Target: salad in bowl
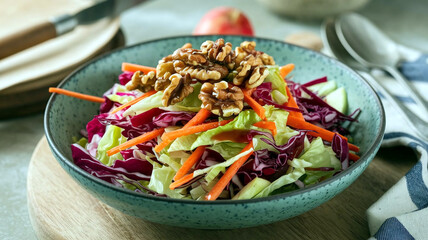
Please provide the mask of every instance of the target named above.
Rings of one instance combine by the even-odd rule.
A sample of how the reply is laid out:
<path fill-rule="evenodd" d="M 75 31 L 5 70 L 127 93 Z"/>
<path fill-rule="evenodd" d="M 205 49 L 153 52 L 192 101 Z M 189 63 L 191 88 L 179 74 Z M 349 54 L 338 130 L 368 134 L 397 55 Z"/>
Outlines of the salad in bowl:
<path fill-rule="evenodd" d="M 359 109 L 348 110 L 346 90 L 324 76 L 302 84 L 293 81 L 292 71 L 295 65 L 291 63 L 284 66 L 277 66 L 273 57 L 257 50 L 255 41 L 244 41 L 237 47 L 221 39 L 204 41 L 200 47 L 194 48 L 191 44 L 187 44 L 159 60 L 157 66 L 151 67 L 124 62 L 117 82 L 101 97 L 88 96 L 52 87 L 51 92 L 69 95 L 100 103 L 99 114 L 89 121 L 71 146 L 72 158 L 78 167 L 98 178 L 120 187 L 140 193 L 169 198 L 209 201 L 220 199 L 230 199 L 235 200 L 260 198 L 300 189 L 323 181 L 343 171 L 359 159 L 359 148 L 352 143 L 352 137 L 347 127 L 356 120 Z"/>

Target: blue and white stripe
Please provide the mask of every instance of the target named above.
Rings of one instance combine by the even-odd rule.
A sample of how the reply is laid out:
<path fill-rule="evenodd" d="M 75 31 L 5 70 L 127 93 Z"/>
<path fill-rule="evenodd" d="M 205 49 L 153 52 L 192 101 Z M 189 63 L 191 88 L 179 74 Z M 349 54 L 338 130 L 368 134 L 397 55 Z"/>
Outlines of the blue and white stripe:
<path fill-rule="evenodd" d="M 407 146 L 415 150 L 419 158 L 417 164 L 398 182 L 390 189 L 375 203 L 367 210 L 367 214 L 370 232 L 372 235 L 371 239 L 376 239 L 380 240 L 389 239 L 428 239 L 428 143 L 421 140 L 416 135 L 402 118 L 397 117 L 398 111 L 395 109 L 381 96 L 385 108 L 387 123 L 384 139 L 382 146 L 386 147 L 399 146 L 397 145 Z M 416 84 L 425 98 L 428 94 L 428 55 L 423 55 L 419 59 L 412 63 L 403 63 L 400 70 L 408 78 L 414 80 L 412 83 Z M 416 107 L 414 103 L 408 96 L 401 96 L 401 100 L 411 109 Z"/>

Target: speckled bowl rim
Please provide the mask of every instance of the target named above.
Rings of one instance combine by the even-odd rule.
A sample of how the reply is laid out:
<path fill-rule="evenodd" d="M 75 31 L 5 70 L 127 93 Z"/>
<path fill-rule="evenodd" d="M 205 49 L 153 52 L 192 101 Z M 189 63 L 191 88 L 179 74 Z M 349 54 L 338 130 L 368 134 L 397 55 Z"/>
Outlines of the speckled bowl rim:
<path fill-rule="evenodd" d="M 370 92 L 374 97 L 376 102 L 380 108 L 379 114 L 380 118 L 380 125 L 374 143 L 360 159 L 345 170 L 330 178 L 319 183 L 311 185 L 302 189 L 266 197 L 253 199 L 235 200 L 198 201 L 194 200 L 169 198 L 155 196 L 143 193 L 139 193 L 123 188 L 116 186 L 100 179 L 88 173 L 74 164 L 72 160 L 67 158 L 59 149 L 56 145 L 49 127 L 49 113 L 57 95 L 55 93 L 50 96 L 46 108 L 44 116 L 44 127 L 47 140 L 51 148 L 60 158 L 65 164 L 83 177 L 116 191 L 139 198 L 144 198 L 152 200 L 191 205 L 219 205 L 255 203 L 281 199 L 301 194 L 329 184 L 340 179 L 350 173 L 368 160 L 368 156 L 371 156 L 377 149 L 383 139 L 385 128 L 385 114 L 382 102 L 370 84 L 351 68 L 340 62 L 322 53 L 318 52 L 302 47 L 296 45 L 273 39 L 258 37 L 253 37 L 237 35 L 233 36 L 229 35 L 199 35 L 195 36 L 189 35 L 174 36 L 155 39 L 134 44 L 113 50 L 95 58 L 87 62 L 67 76 L 64 80 L 59 83 L 59 89 L 75 75 L 90 65 L 114 53 L 126 50 L 137 46 L 155 42 L 174 39 L 195 37 L 199 38 L 204 37 L 210 38 L 215 37 L 222 38 L 239 37 L 254 40 L 270 41 L 294 47 L 303 49 L 312 53 L 333 61 L 338 67 L 353 75 L 367 86 Z"/>

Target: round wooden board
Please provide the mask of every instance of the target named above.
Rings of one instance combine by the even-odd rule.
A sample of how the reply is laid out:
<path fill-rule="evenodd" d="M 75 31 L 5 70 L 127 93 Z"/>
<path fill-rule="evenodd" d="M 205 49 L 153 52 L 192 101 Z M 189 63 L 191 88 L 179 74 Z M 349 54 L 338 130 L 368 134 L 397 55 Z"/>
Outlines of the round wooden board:
<path fill-rule="evenodd" d="M 49 148 L 45 136 L 39 142 L 34 152 L 30 163 L 27 182 L 28 200 L 28 205 L 31 221 L 38 239 L 183 239 L 187 240 L 192 239 L 367 239 L 369 235 L 365 214 L 365 210 L 374 202 L 415 164 L 416 159 L 411 150 L 405 148 L 383 149 L 369 166 L 362 176 L 346 190 L 328 202 L 311 211 L 294 218 L 272 224 L 252 228 L 229 230 L 203 230 L 180 228 L 156 224 L 126 215 L 100 202 L 81 187 L 62 169 L 53 156 Z"/>

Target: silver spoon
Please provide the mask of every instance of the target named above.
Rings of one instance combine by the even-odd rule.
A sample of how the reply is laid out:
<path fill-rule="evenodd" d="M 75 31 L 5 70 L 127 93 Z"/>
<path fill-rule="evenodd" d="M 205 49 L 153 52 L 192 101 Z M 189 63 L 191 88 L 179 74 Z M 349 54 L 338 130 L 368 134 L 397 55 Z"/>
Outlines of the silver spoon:
<path fill-rule="evenodd" d="M 335 28 L 338 38 L 343 46 L 349 53 L 354 58 L 360 63 L 367 67 L 381 69 L 387 72 L 405 88 L 406 88 L 409 94 L 420 108 L 424 109 L 426 115 L 428 112 L 428 104 L 419 93 L 415 87 L 397 70 L 397 66 L 401 60 L 401 57 L 397 48 L 397 44 L 382 32 L 376 26 L 363 16 L 353 13 L 341 15 L 335 22 Z"/>
<path fill-rule="evenodd" d="M 334 19 L 326 19 L 322 25 L 321 30 L 321 34 L 324 44 L 337 59 L 355 70 L 376 89 L 381 92 L 384 97 L 398 109 L 402 112 L 405 118 L 410 125 L 417 134 L 424 140 L 428 141 L 428 124 L 418 116 L 411 111 L 386 88 L 382 86 L 382 83 L 374 78 L 369 74 L 369 68 L 356 61 L 348 52 L 341 43 L 337 35 L 335 28 L 335 23 Z"/>

